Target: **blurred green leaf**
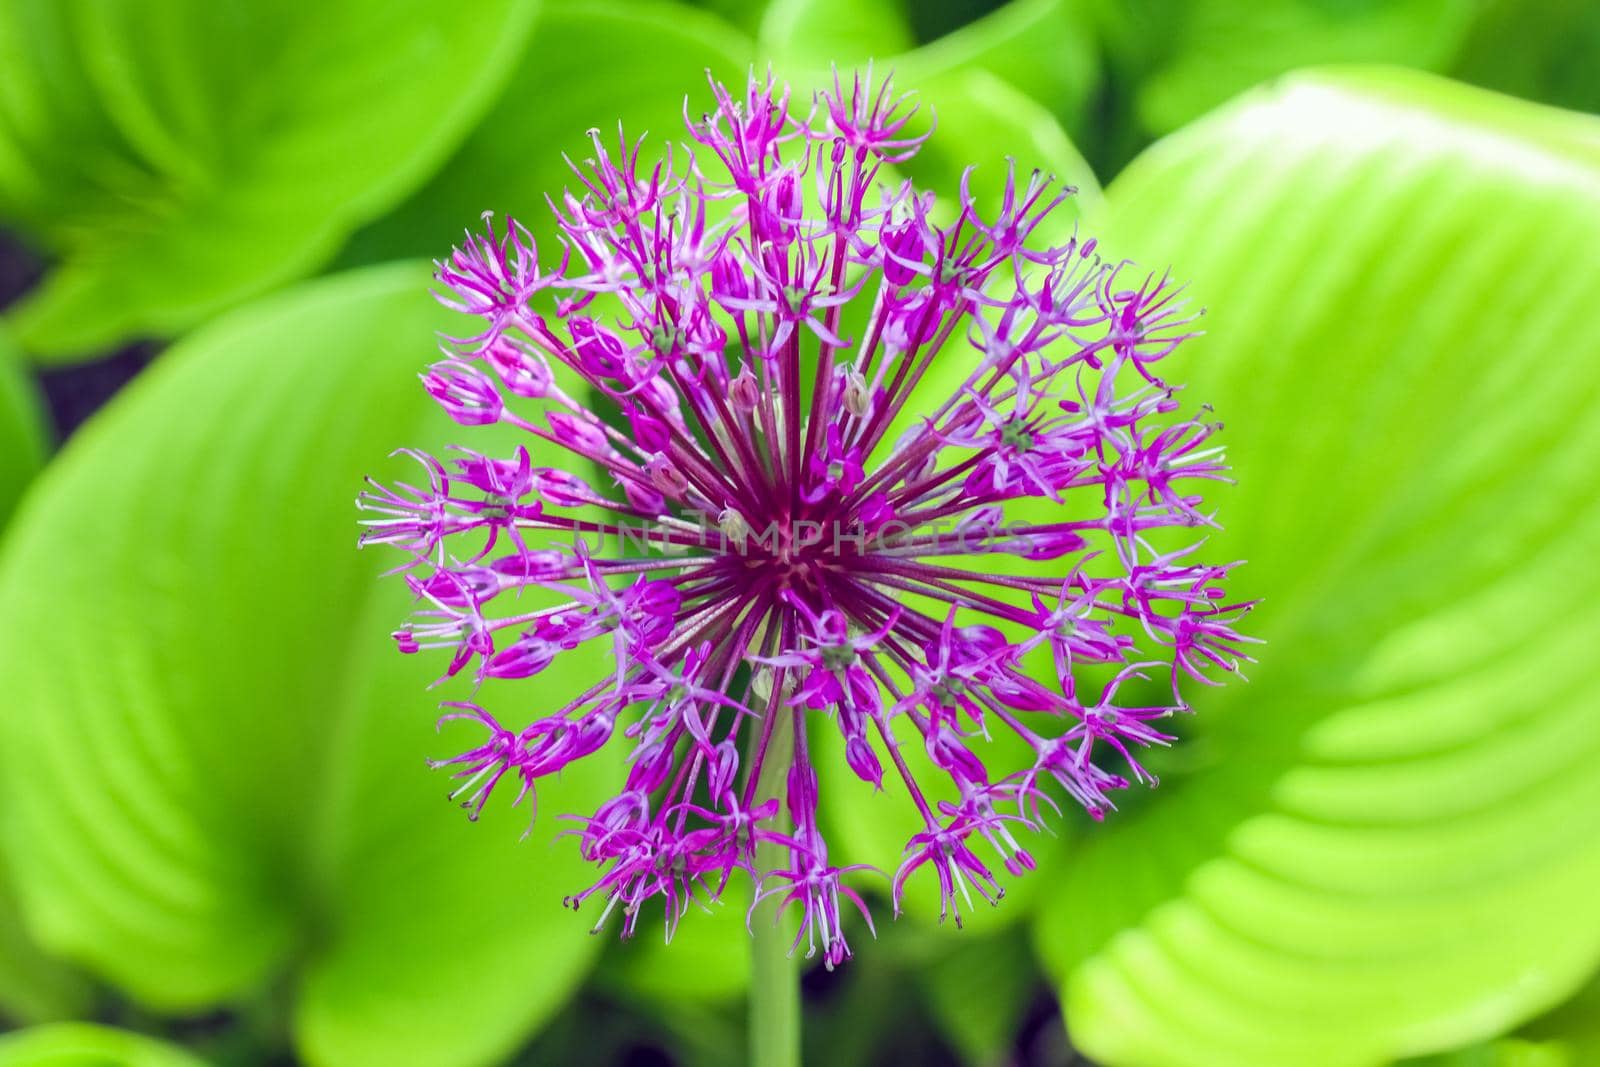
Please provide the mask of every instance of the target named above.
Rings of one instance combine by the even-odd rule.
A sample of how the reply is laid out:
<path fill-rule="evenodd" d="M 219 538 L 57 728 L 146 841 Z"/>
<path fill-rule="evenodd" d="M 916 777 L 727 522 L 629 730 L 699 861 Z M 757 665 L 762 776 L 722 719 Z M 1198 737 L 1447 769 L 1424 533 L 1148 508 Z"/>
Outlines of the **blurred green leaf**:
<path fill-rule="evenodd" d="M 1529 99 L 1573 109 L 1600 111 L 1600 6 L 1589 0 L 1543 0 L 1533 5 L 1522 0 L 1489 0 L 1486 9 L 1475 22 L 1450 73 L 1476 84 Z"/>
<path fill-rule="evenodd" d="M 881 61 L 909 50 L 914 44 L 904 3 L 899 0 L 770 0 L 757 35 L 760 57 L 774 61 L 785 71 L 826 71 L 835 64 L 842 70 L 864 65 L 870 60 Z"/>
<path fill-rule="evenodd" d="M 645 159 L 657 157 L 667 143 L 682 143 L 685 97 L 693 114 L 709 106 L 706 71 L 725 81 L 739 83 L 757 46 L 718 19 L 677 3 L 650 3 L 550 7 L 540 16 L 528 54 L 495 110 L 436 178 L 397 211 L 357 234 L 340 257 L 344 265 L 368 264 L 394 258 L 439 255 L 460 239 L 462 228 L 478 228 L 483 211 L 512 212 L 544 242 L 555 236 L 545 199 L 574 183 L 563 153 L 580 160 L 593 155 L 586 131 L 599 128 L 614 152 L 618 122 L 632 143 L 647 132 Z M 1042 166 L 1079 185 L 1078 211 L 1092 210 L 1102 197 L 1093 175 L 1047 108 L 983 69 L 984 62 L 1004 66 L 1014 35 L 1030 24 L 1017 20 L 985 34 L 974 43 L 933 46 L 904 56 L 900 89 L 918 91 L 921 102 L 938 115 L 939 130 L 909 174 L 952 199 L 962 170 L 969 163 L 981 164 L 976 186 L 985 196 L 997 192 L 1005 156 L 1014 155 L 1023 167 Z M 580 103 L 580 110 L 540 108 L 528 103 L 558 94 Z M 600 38 L 610 43 L 604 54 L 594 55 L 586 43 Z M 795 92 L 808 92 L 802 72 Z"/>
<path fill-rule="evenodd" d="M 1016 114 L 1002 113 L 1004 128 L 1078 120 L 1099 77 L 1090 21 L 1077 0 L 1016 0 L 924 45 L 916 46 L 899 5 L 884 1 L 863 5 L 841 0 L 798 0 L 770 6 L 758 43 L 758 57 L 776 64 L 777 73 L 805 91 L 831 82 L 830 68 L 837 65 L 843 78 L 873 60 L 876 78 L 893 73 L 899 91 L 963 87 L 966 76 L 989 73 L 1012 85 Z M 959 92 L 941 93 L 923 92 L 924 101 L 935 105 L 942 128 L 947 112 L 954 117 L 993 108 L 995 99 L 965 100 Z"/>
<path fill-rule="evenodd" d="M 663 942 L 659 922 L 641 925 L 646 932 L 618 944 L 603 960 L 598 978 L 602 984 L 611 984 L 634 996 L 665 1003 L 698 1002 L 713 1004 L 741 998 L 749 986 L 751 966 L 751 937 L 745 921 L 749 894 L 735 885 L 730 887 L 719 907 L 709 914 L 695 910 L 684 919 L 670 944 Z"/>
<path fill-rule="evenodd" d="M 1516 1038 L 1501 1038 L 1445 1053 L 1402 1061 L 1396 1067 L 1584 1067 L 1589 1061 L 1573 1059 L 1572 1051 L 1559 1042 L 1532 1042 Z"/>
<path fill-rule="evenodd" d="M 86 1023 L 65 1023 L 38 1027 L 0 1036 L 0 1067 L 203 1067 L 203 1061 L 176 1046 L 139 1034 Z"/>
<path fill-rule="evenodd" d="M 1552 1011 L 1520 1027 L 1515 1033 L 1439 1054 L 1400 1061 L 1395 1067 L 1600 1067 L 1600 976 L 1596 976 L 1573 997 Z"/>
<path fill-rule="evenodd" d="M 0 529 L 3 529 L 23 491 L 44 462 L 47 450 L 45 420 L 38 390 L 23 366 L 20 355 L 4 330 L 0 328 Z"/>
<path fill-rule="evenodd" d="M 133 335 L 172 335 L 231 304 L 309 272 L 331 256 L 351 229 L 383 213 L 427 178 L 467 132 L 511 70 L 534 10 L 534 0 L 489 0 L 466 13 L 424 0 L 347 0 L 323 5 L 287 5 L 267 0 L 225 4 L 201 0 L 20 0 L 0 7 L 0 54 L 7 62 L 7 90 L 0 94 L 0 209 L 62 257 L 50 276 L 10 313 L 20 341 L 33 354 L 61 358 L 102 349 Z"/>
<path fill-rule="evenodd" d="M 915 973 L 916 980 L 932 1006 L 932 1017 L 970 1065 L 1004 1064 L 1030 1001 L 1036 976 L 1033 959 L 1026 940 L 1013 929 L 996 935 L 963 937 L 949 942 L 949 952 Z"/>
<path fill-rule="evenodd" d="M 84 215 L 89 204 L 111 200 L 107 180 L 130 195 L 146 189 L 151 175 L 128 162 L 131 152 L 97 99 L 94 83 L 74 42 L 68 4 L 21 1 L 0 5 L 0 66 L 7 74 L 0 82 L 0 217 L 9 226 L 24 228 L 32 240 L 59 253 L 67 235 L 66 220 Z"/>
<path fill-rule="evenodd" d="M 84 983 L 63 965 L 46 957 L 22 928 L 4 860 L 0 857 L 0 1016 L 15 1020 L 33 1022 L 67 1017 L 83 1005 L 87 991 Z M 4 529 L 22 493 L 44 462 L 46 449 L 44 419 L 38 392 L 5 332 L 0 329 L 0 530 Z"/>
<path fill-rule="evenodd" d="M 42 952 L 23 926 L 9 875 L 0 863 L 0 1022 L 43 1022 L 72 1017 L 81 1013 L 87 1005 L 89 989 L 86 982 L 72 970 Z"/>
<path fill-rule="evenodd" d="M 1137 86 L 1137 116 L 1150 133 L 1162 134 L 1175 129 L 1249 87 L 1301 66 L 1341 62 L 1390 63 L 1440 70 L 1452 60 L 1478 8 L 1476 0 L 1130 0 L 1097 0 L 1105 39 Z"/>
<path fill-rule="evenodd" d="M 175 347 L 77 435 L 28 498 L 0 564 L 0 612 L 27 621 L 0 649 L 0 756 L 5 845 L 29 927 L 45 946 L 81 962 L 155 1010 L 188 1011 L 248 997 L 283 974 L 299 982 L 293 1024 L 304 1057 L 320 1064 L 482 1064 L 500 1057 L 571 992 L 598 946 L 585 920 L 562 911 L 560 896 L 592 880 L 573 848 L 552 845 L 556 813 L 590 807 L 608 767 L 578 768 L 540 796 L 539 828 L 519 847 L 522 815 L 494 809 L 475 827 L 442 799 L 446 783 L 422 762 L 479 743 L 479 732 L 459 723 L 434 736 L 428 681 L 443 665 L 395 653 L 386 635 L 408 610 L 401 582 L 374 578 L 394 558 L 355 551 L 352 498 L 364 472 L 415 476 L 382 457 L 397 445 L 437 446 L 455 430 L 413 380 L 450 317 L 429 299 L 425 271 L 404 264 L 327 279 L 239 311 Z M 604 666 L 564 661 L 541 678 L 541 700 L 559 696 Z M 525 718 L 527 693 L 487 687 L 478 700 Z"/>
<path fill-rule="evenodd" d="M 1070 1033 L 1087 1054 L 1112 1065 L 1356 1065 L 1455 1045 L 1499 1032 L 1567 995 L 1600 960 L 1600 720 L 1594 650 L 1600 640 L 1600 423 L 1591 416 L 1600 395 L 1600 277 L 1590 268 L 1600 233 L 1598 123 L 1404 71 L 1347 71 L 1295 77 L 1256 93 L 1148 151 L 1110 190 L 1117 252 L 1190 279 L 1207 329 L 1173 369 L 1189 397 L 1216 405 L 1239 486 L 1217 500 L 1226 530 L 1211 540 L 1212 555 L 1249 559 L 1237 585 L 1266 599 L 1249 628 L 1269 640 L 1251 683 L 1197 696 L 1196 769 L 1165 782 L 1154 802 L 1083 837 L 1038 928 L 1039 946 L 1063 983 Z"/>
<path fill-rule="evenodd" d="M 865 928 L 851 935 L 857 954 L 848 964 L 829 973 L 816 966 L 810 974 L 817 992 L 806 998 L 803 1062 L 831 1067 L 876 1067 L 883 1064 L 919 1064 L 948 1063 L 951 1057 L 944 1033 L 929 1017 L 929 1005 L 913 975 L 932 966 L 970 936 L 946 937 L 940 931 L 903 922 L 879 924 L 878 937 L 869 939 Z"/>
<path fill-rule="evenodd" d="M 1566 1058 L 1561 1067 L 1600 1067 L 1600 975 L 1595 975 L 1577 995 L 1551 1012 L 1533 1021 L 1519 1031 L 1517 1036 L 1542 1047 L 1558 1049 Z"/>
<path fill-rule="evenodd" d="M 971 69 L 910 83 L 937 115 L 937 127 L 916 157 L 902 166 L 903 172 L 920 186 L 935 190 L 950 217 L 960 208 L 958 198 L 962 172 L 974 166 L 970 187 L 982 210 L 992 213 L 1003 190 L 1007 160 L 1015 160 L 1019 182 L 1025 185 L 1031 171 L 1038 169 L 1079 190 L 1076 195 L 1048 218 L 1039 240 L 1065 241 L 1080 218 L 1092 222 L 1103 206 L 1103 194 L 1094 175 L 1054 116 L 1001 78 L 982 69 Z"/>
<path fill-rule="evenodd" d="M 751 42 L 713 16 L 677 3 L 590 4 L 546 9 L 537 22 L 531 44 L 495 109 L 433 181 L 387 218 L 358 233 L 341 258 L 351 264 L 422 255 L 438 258 L 460 239 L 463 228 L 479 229 L 482 212 L 511 213 L 543 239 L 554 238 L 546 198 L 575 183 L 563 153 L 578 161 L 593 156 L 587 130 L 598 129 L 615 155 L 619 121 L 631 144 L 648 133 L 644 158 L 659 156 L 667 143 L 682 142 L 685 97 L 696 114 L 709 106 L 706 70 L 723 79 L 742 80 L 753 50 Z M 562 107 L 545 106 L 552 99 L 562 100 Z"/>
<path fill-rule="evenodd" d="M 762 21 L 765 16 L 767 4 L 764 0 L 687 0 L 694 6 L 713 13 L 752 38 L 758 33 Z M 579 6 L 588 0 L 566 0 Z"/>
<path fill-rule="evenodd" d="M 892 61 L 897 78 L 906 86 L 979 69 L 991 73 L 1032 99 L 1022 110 L 1031 114 L 1041 109 L 1071 129 L 1080 121 L 1099 78 L 1099 63 L 1092 27 L 1081 0 L 1013 0 L 984 17 Z"/>
<path fill-rule="evenodd" d="M 732 882 L 723 901 L 708 913 L 697 909 L 686 915 L 670 944 L 663 941 L 660 906 L 653 903 L 641 923 L 640 936 L 617 940 L 608 948 L 588 988 L 615 1000 L 631 1026 L 667 1034 L 674 1061 L 704 1067 L 744 1064 L 747 1055 L 744 1002 L 751 982 L 752 942 L 746 920 L 749 896 L 748 887 Z M 595 1063 L 605 1059 L 580 1040 L 568 1043 L 567 1060 L 582 1054 Z M 540 1038 L 540 1045 L 560 1049 L 558 1028 Z M 562 1022 L 570 1030 L 570 1018 Z"/>

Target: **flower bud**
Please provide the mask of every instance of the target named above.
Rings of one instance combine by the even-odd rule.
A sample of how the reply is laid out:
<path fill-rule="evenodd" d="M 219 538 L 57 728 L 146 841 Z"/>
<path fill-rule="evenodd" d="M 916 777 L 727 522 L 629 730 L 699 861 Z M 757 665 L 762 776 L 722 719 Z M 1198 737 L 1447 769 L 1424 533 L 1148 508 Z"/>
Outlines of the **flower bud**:
<path fill-rule="evenodd" d="M 568 320 L 575 360 L 582 371 L 593 378 L 614 379 L 624 376 L 628 369 L 629 359 L 628 347 L 621 338 L 589 318 L 576 316 Z"/>
<path fill-rule="evenodd" d="M 657 517 L 667 510 L 666 500 L 663 495 L 653 487 L 628 478 L 620 478 L 619 482 L 630 505 L 643 514 Z"/>
<path fill-rule="evenodd" d="M 778 225 L 779 233 L 787 235 L 801 215 L 802 201 L 799 183 L 792 169 L 786 168 L 768 181 L 762 195 L 762 205 Z"/>
<path fill-rule="evenodd" d="M 746 366 L 730 383 L 729 398 L 734 408 L 747 415 L 752 414 L 758 407 L 760 393 L 758 384 L 755 377 Z"/>
<path fill-rule="evenodd" d="M 710 792 L 713 797 L 720 797 L 734 786 L 740 763 L 738 751 L 732 740 L 725 740 L 716 746 L 709 763 L 709 782 Z"/>
<path fill-rule="evenodd" d="M 630 792 L 635 791 L 645 793 L 652 792 L 664 785 L 675 767 L 676 749 L 662 739 L 640 745 L 628 774 L 626 788 Z"/>
<path fill-rule="evenodd" d="M 852 366 L 845 374 L 845 386 L 843 395 L 844 407 L 855 418 L 865 418 L 871 411 L 871 396 L 867 382 L 860 372 Z"/>
<path fill-rule="evenodd" d="M 751 291 L 744 267 L 732 250 L 725 250 L 713 260 L 711 268 L 712 294 L 716 299 L 742 301 L 748 299 Z"/>
<path fill-rule="evenodd" d="M 493 380 L 476 367 L 457 359 L 449 359 L 433 365 L 422 378 L 425 388 L 455 422 L 465 426 L 487 425 L 498 422 L 503 411 L 503 401 Z"/>
<path fill-rule="evenodd" d="M 638 383 L 634 388 L 642 402 L 672 425 L 682 428 L 684 424 L 681 412 L 681 401 L 678 393 L 664 377 L 656 375 Z"/>
<path fill-rule="evenodd" d="M 522 552 L 493 561 L 490 565 L 490 569 L 507 578 L 535 581 L 558 579 L 564 577 L 570 572 L 576 561 L 572 555 L 558 549 L 545 549 Z"/>
<path fill-rule="evenodd" d="M 440 570 L 425 579 L 414 579 L 409 583 L 418 594 L 449 607 L 466 607 L 485 602 L 497 594 L 501 588 L 500 576 L 487 567 L 468 567 L 456 570 Z"/>
<path fill-rule="evenodd" d="M 1072 531 L 1029 532 L 1018 536 L 1007 542 L 1007 550 L 1031 560 L 1041 561 L 1055 559 L 1067 554 L 1084 550 L 1089 545 L 1082 536 Z"/>
<path fill-rule="evenodd" d="M 562 412 L 549 412 L 546 418 L 553 435 L 558 443 L 578 453 L 592 457 L 606 454 L 608 447 L 604 430 L 593 422 Z"/>
<path fill-rule="evenodd" d="M 533 490 L 547 501 L 561 507 L 578 507 L 590 502 L 596 495 L 593 489 L 581 478 L 569 472 L 548 468 L 539 468 L 532 472 Z"/>
<path fill-rule="evenodd" d="M 660 453 L 655 453 L 646 464 L 646 473 L 652 484 L 665 495 L 675 498 L 681 498 L 687 493 L 689 486 L 687 479 L 672 461 Z"/>
<path fill-rule="evenodd" d="M 515 456 L 509 460 L 500 460 L 470 452 L 456 459 L 453 464 L 458 477 L 481 492 L 494 496 L 519 499 L 528 493 L 532 487 L 531 458 L 524 447 L 519 446 Z"/>
<path fill-rule="evenodd" d="M 546 396 L 553 382 L 553 375 L 547 362 L 537 353 L 505 337 L 499 337 L 484 352 L 485 360 L 497 374 L 505 388 L 515 395 L 527 398 L 540 398 Z"/>
<path fill-rule="evenodd" d="M 847 740 L 845 755 L 847 764 L 858 777 L 880 789 L 884 772 L 880 761 L 865 736 L 856 736 Z"/>
<path fill-rule="evenodd" d="M 625 406 L 634 441 L 645 451 L 659 452 L 665 449 L 671 441 L 671 433 L 667 424 L 660 419 L 632 404 Z"/>
<path fill-rule="evenodd" d="M 560 645 L 531 630 L 526 632 L 509 646 L 496 653 L 487 663 L 485 673 L 487 677 L 504 679 L 529 677 L 544 671 L 562 649 Z"/>
<path fill-rule="evenodd" d="M 987 782 L 987 772 L 982 762 L 949 726 L 941 724 L 933 728 L 926 738 L 926 750 L 931 761 L 960 782 L 979 784 Z"/>
<path fill-rule="evenodd" d="M 719 529 L 728 540 L 741 550 L 746 546 L 750 530 L 747 522 L 739 511 L 733 508 L 727 508 L 720 513 L 717 520 Z"/>
<path fill-rule="evenodd" d="M 928 245 L 921 220 L 909 216 L 902 222 L 885 226 L 882 232 L 881 241 L 885 255 L 883 271 L 886 280 L 896 286 L 905 286 L 919 276 L 914 268 L 923 264 Z"/>

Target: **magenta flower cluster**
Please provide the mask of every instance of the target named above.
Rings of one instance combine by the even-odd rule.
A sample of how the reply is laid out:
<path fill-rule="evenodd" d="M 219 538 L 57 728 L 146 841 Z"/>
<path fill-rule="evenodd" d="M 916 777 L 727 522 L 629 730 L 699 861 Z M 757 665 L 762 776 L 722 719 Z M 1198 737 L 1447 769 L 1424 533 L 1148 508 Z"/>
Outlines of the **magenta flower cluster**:
<path fill-rule="evenodd" d="M 576 823 L 580 849 L 600 873 L 571 903 L 597 896 L 631 934 L 649 900 L 662 899 L 668 935 L 689 907 L 719 898 L 739 871 L 755 877 L 755 896 L 800 909 L 800 939 L 832 964 L 849 957 L 842 901 L 868 913 L 825 840 L 819 752 L 843 753 L 829 773 L 896 781 L 921 819 L 889 883 L 896 912 L 911 875 L 935 879 L 947 912 L 1002 895 L 996 868 L 1022 876 L 1035 862 L 1018 840 L 1068 797 L 1098 820 L 1132 779 L 1154 782 L 1138 751 L 1171 740 L 1161 721 L 1186 707 L 1181 682 L 1209 682 L 1247 658 L 1223 584 L 1230 567 L 1196 560 L 1209 519 L 1198 488 L 1225 477 L 1213 423 L 1174 416 L 1180 405 L 1156 368 L 1190 333 L 1191 318 L 1165 277 L 1127 282 L 1128 266 L 1101 258 L 1093 240 L 1045 241 L 1040 231 L 1072 190 L 1010 173 L 992 211 L 983 211 L 963 179 L 959 201 L 943 205 L 890 173 L 919 151 L 914 108 L 882 82 L 837 80 L 805 108 L 769 80 L 752 79 L 742 96 L 713 83 L 714 109 L 687 124 L 688 142 L 652 166 L 627 139 L 595 148 L 554 208 L 560 254 L 544 257 L 514 220 L 470 238 L 437 268 L 449 305 L 483 322 L 423 376 L 426 388 L 457 424 L 514 426 L 530 440 L 506 457 L 462 449 L 443 459 L 411 451 L 427 479 L 363 492 L 365 540 L 400 547 L 420 610 L 396 636 L 402 650 L 447 649 L 449 670 L 482 680 L 531 678 L 578 646 L 597 641 L 612 658 L 592 686 L 525 725 L 503 724 L 472 703 L 446 706 L 486 730 L 481 745 L 442 762 L 462 779 L 453 795 L 475 816 L 497 788 L 528 798 L 540 780 L 614 743 L 628 752 L 619 792 Z M 997 764 L 995 735 L 1016 735 L 1027 758 Z M 559 602 L 533 611 L 519 592 L 537 590 Z"/>

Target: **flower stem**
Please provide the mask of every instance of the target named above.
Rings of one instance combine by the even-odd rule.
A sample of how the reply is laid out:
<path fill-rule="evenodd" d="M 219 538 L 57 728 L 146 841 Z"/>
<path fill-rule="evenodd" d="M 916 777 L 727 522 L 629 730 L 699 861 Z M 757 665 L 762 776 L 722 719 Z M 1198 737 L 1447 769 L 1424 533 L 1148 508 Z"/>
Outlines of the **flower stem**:
<path fill-rule="evenodd" d="M 757 906 L 752 917 L 752 959 L 749 1004 L 749 1046 L 751 1067 L 800 1067 L 800 1003 L 797 961 L 790 956 L 790 938 L 781 919 L 781 894 L 777 894 Z M 786 806 L 786 780 L 793 747 L 789 704 L 776 698 L 768 704 L 769 713 L 776 716 L 762 763 L 756 803 L 777 796 L 780 806 Z M 756 863 L 758 876 L 783 865 L 783 845 L 763 840 L 757 844 Z"/>

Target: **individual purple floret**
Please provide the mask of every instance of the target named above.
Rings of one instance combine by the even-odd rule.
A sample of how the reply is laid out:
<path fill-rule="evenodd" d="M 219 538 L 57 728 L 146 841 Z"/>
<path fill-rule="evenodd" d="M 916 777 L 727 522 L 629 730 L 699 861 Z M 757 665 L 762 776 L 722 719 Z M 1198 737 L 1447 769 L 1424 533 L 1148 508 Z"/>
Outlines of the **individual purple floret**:
<path fill-rule="evenodd" d="M 574 187 L 553 203 L 560 253 L 541 257 L 529 232 L 513 220 L 474 236 L 437 267 L 448 305 L 481 321 L 422 377 L 427 390 L 460 426 L 511 425 L 532 439 L 509 455 L 416 453 L 421 479 L 362 493 L 367 542 L 399 547 L 419 611 L 395 637 L 402 651 L 447 650 L 449 676 L 528 679 L 580 644 L 604 648 L 609 666 L 585 692 L 518 729 L 465 702 L 446 709 L 486 730 L 481 745 L 438 764 L 456 774 L 455 798 L 475 817 L 496 789 L 529 798 L 537 781 L 610 745 L 627 751 L 620 792 L 577 822 L 578 848 L 601 872 L 571 903 L 593 898 L 631 934 L 647 901 L 662 898 L 669 935 L 691 905 L 717 900 L 740 871 L 755 879 L 754 896 L 800 909 L 800 939 L 832 965 L 848 957 L 846 915 L 867 908 L 824 838 L 828 780 L 849 773 L 877 787 L 895 778 L 922 819 L 889 886 L 898 913 L 908 877 L 932 878 L 948 915 L 1003 894 L 994 865 L 1017 877 L 1035 866 L 1019 840 L 1066 796 L 1099 820 L 1133 779 L 1155 783 L 1137 753 L 1172 740 L 1161 721 L 1184 709 L 1183 682 L 1213 683 L 1249 658 L 1223 583 L 1233 564 L 1200 563 L 1203 484 L 1225 479 L 1213 423 L 1179 417 L 1174 391 L 1156 372 L 1193 323 L 1166 277 L 1136 279 L 1079 237 L 1051 245 L 1040 228 L 1073 190 L 1009 172 L 997 207 L 986 215 L 963 180 L 957 203 L 942 205 L 889 173 L 921 147 L 907 100 L 859 76 L 796 110 L 787 89 L 753 78 L 740 96 L 713 82 L 714 106 L 661 163 L 642 163 L 639 143 L 594 141 Z M 1022 761 L 998 761 L 1000 734 L 1016 734 Z M 758 865 L 757 844 L 787 860 Z M 819 752 L 840 761 L 819 778 Z"/>

